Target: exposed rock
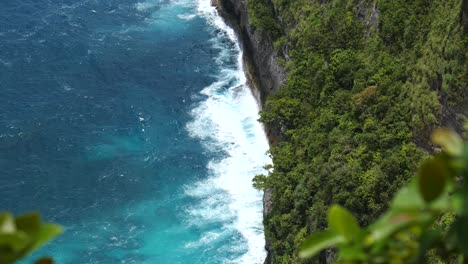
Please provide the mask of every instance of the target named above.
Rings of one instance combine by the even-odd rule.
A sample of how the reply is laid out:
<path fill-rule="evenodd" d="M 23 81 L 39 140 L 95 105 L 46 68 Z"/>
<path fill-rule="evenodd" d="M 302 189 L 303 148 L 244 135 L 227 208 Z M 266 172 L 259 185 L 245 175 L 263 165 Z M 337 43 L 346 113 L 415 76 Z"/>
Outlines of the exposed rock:
<path fill-rule="evenodd" d="M 263 196 L 263 216 L 266 217 L 271 212 L 272 208 L 272 190 L 270 189 L 266 189 Z"/>
<path fill-rule="evenodd" d="M 212 0 L 213 5 L 217 7 L 219 13 L 232 28 L 234 28 L 240 40 L 240 43 L 244 53 L 244 65 L 249 84 L 256 99 L 261 109 L 264 107 L 267 98 L 285 84 L 287 75 L 286 70 L 278 64 L 278 59 L 280 55 L 274 50 L 272 38 L 266 32 L 256 29 L 250 24 L 247 4 L 247 0 Z M 277 142 L 281 137 L 279 131 L 265 126 L 266 133 L 270 143 Z M 283 55 L 288 58 L 287 53 L 282 51 Z"/>
<path fill-rule="evenodd" d="M 230 26 L 234 28 L 239 37 L 241 46 L 244 53 L 244 65 L 249 83 L 253 93 L 260 107 L 264 107 L 267 97 L 283 86 L 286 80 L 286 70 L 280 66 L 277 61 L 279 55 L 275 52 L 272 39 L 263 31 L 254 29 L 249 22 L 249 18 L 246 0 L 212 0 L 213 5 L 217 7 L 219 13 L 226 21 Z M 272 209 L 272 190 L 268 189 L 264 191 L 263 202 L 263 215 L 265 220 Z M 274 142 L 278 137 L 278 133 L 269 128 L 265 128 L 270 143 Z M 272 263 L 272 259 L 270 247 L 270 242 L 266 239 L 265 249 L 268 253 L 264 264 Z"/>
<path fill-rule="evenodd" d="M 371 31 L 376 30 L 378 25 L 378 21 L 380 13 L 377 7 L 377 1 L 375 0 L 370 5 L 366 4 L 366 0 L 360 0 L 358 4 L 357 5 L 357 12 L 356 16 L 359 21 L 363 21 L 365 26 L 366 35 L 369 36 Z"/>
<path fill-rule="evenodd" d="M 240 39 L 240 42 L 244 52 L 244 61 L 246 68 L 246 72 L 253 92 L 260 106 L 263 107 L 267 97 L 279 89 L 285 83 L 286 77 L 286 71 L 278 64 L 277 60 L 279 56 L 274 49 L 272 40 L 269 35 L 261 30 L 256 30 L 249 22 L 249 18 L 246 0 L 212 0 L 213 4 L 217 7 L 219 13 L 236 31 Z"/>

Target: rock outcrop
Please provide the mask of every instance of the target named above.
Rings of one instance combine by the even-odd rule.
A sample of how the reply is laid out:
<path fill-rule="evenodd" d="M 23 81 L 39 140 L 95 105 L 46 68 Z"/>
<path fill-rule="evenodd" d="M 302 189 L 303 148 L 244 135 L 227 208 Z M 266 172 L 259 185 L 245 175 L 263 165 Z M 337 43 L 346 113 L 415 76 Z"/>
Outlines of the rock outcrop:
<path fill-rule="evenodd" d="M 219 13 L 235 30 L 239 37 L 242 48 L 244 52 L 244 61 L 246 68 L 246 72 L 254 94 L 260 106 L 263 107 L 267 97 L 279 89 L 284 83 L 286 79 L 286 70 L 278 64 L 278 55 L 273 46 L 273 42 L 270 36 L 262 30 L 257 30 L 250 24 L 246 0 L 213 0 L 213 4 L 217 7 Z"/>
<path fill-rule="evenodd" d="M 261 30 L 257 30 L 250 24 L 246 0 L 212 0 L 214 5 L 217 7 L 219 13 L 226 21 L 237 32 L 244 54 L 244 64 L 248 80 L 253 93 L 261 109 L 263 108 L 268 97 L 279 89 L 286 81 L 286 70 L 278 64 L 278 54 L 274 49 L 273 41 L 269 35 Z M 272 190 L 269 189 L 264 192 L 263 201 L 263 215 L 265 219 L 271 211 L 272 207 Z M 279 134 L 266 126 L 266 132 L 270 143 L 276 141 Z M 265 264 L 271 263 L 272 259 L 270 248 L 270 242 L 266 239 L 265 248 L 268 252 Z"/>

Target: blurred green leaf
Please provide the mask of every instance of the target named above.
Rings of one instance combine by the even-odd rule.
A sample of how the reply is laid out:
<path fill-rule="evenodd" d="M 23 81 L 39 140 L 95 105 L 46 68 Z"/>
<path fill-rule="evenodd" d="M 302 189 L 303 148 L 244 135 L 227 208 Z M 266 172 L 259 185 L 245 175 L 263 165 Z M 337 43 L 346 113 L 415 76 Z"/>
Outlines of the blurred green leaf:
<path fill-rule="evenodd" d="M 440 196 L 444 190 L 447 178 L 449 173 L 447 169 L 446 165 L 441 158 L 436 157 L 428 160 L 424 162 L 421 166 L 418 176 L 419 189 L 421 194 L 423 198 L 426 202 L 432 202 Z"/>
<path fill-rule="evenodd" d="M 415 224 L 425 224 L 432 219 L 430 214 L 424 213 L 418 213 L 408 212 L 406 213 L 401 213 L 394 215 L 388 213 L 378 220 L 375 224 L 370 227 L 370 233 L 366 239 L 366 244 L 370 245 L 379 241 L 386 239 L 402 230 L 411 226 Z"/>
<path fill-rule="evenodd" d="M 342 207 L 338 205 L 333 205 L 329 211 L 328 218 L 328 222 L 329 226 L 333 231 L 342 236 L 347 240 L 351 240 L 357 236 L 360 232 L 360 228 L 357 221 L 353 215 L 349 211 Z"/>
<path fill-rule="evenodd" d="M 451 225 L 449 229 L 445 238 L 444 244 L 446 249 L 452 251 L 456 249 L 457 247 L 458 240 L 457 236 L 457 232 L 455 224 L 453 225 Z"/>
<path fill-rule="evenodd" d="M 462 196 L 458 193 L 456 193 L 452 195 L 450 200 L 452 209 L 457 213 L 462 211 L 463 205 L 463 200 Z"/>
<path fill-rule="evenodd" d="M 40 247 L 47 242 L 63 232 L 63 228 L 61 226 L 54 224 L 46 223 L 48 224 L 45 224 L 41 225 L 37 238 L 31 249 L 34 250 Z"/>
<path fill-rule="evenodd" d="M 325 249 L 336 245 L 345 241 L 344 237 L 330 230 L 327 230 L 313 235 L 305 241 L 298 255 L 302 258 L 306 258 L 311 257 L 317 254 L 321 251 Z"/>
<path fill-rule="evenodd" d="M 396 195 L 392 203 L 391 210 L 392 213 L 395 214 L 403 212 L 419 212 L 427 206 L 418 190 L 418 183 L 417 179 L 413 179 L 407 186 L 401 188 Z M 429 205 L 429 208 L 433 210 L 442 211 L 446 210 L 452 206 L 453 202 L 453 196 L 451 197 L 448 195 L 447 190 L 450 189 L 448 185 L 446 187 L 446 192 L 441 195 Z"/>
<path fill-rule="evenodd" d="M 0 250 L 0 264 L 11 264 L 18 260 L 17 256 L 18 255 L 12 252 L 7 252 Z"/>
<path fill-rule="evenodd" d="M 447 154 L 454 156 L 461 156 L 463 152 L 463 142 L 460 136 L 456 133 L 451 130 L 443 128 L 442 128 L 435 130 L 432 135 L 432 142 L 435 144 L 440 145 Z"/>
<path fill-rule="evenodd" d="M 416 255 L 412 261 L 412 263 L 426 263 L 427 251 L 436 243 L 437 243 L 442 240 L 442 234 L 440 231 L 436 230 L 426 230 L 428 231 L 424 232 L 420 239 L 419 246 L 418 254 Z"/>
<path fill-rule="evenodd" d="M 10 234 L 15 232 L 16 230 L 16 228 L 14 218 L 12 214 L 5 212 L 1 213 L 0 214 L 0 234 Z"/>
<path fill-rule="evenodd" d="M 25 233 L 21 231 L 18 231 L 14 233 L 0 233 L 0 247 L 2 248 L 6 248 L 10 249 L 13 253 L 20 251 L 26 248 L 31 241 L 29 236 Z"/>
<path fill-rule="evenodd" d="M 414 179 L 406 186 L 401 189 L 396 195 L 392 203 L 392 209 L 405 211 L 408 210 L 419 210 L 425 206 L 425 204 L 421 196 L 418 191 L 417 181 Z"/>
<path fill-rule="evenodd" d="M 24 257 L 50 240 L 59 234 L 63 232 L 63 228 L 55 224 L 41 223 L 41 219 L 39 213 L 27 213 L 16 218 L 10 213 L 6 212 L 4 213 L 0 213 L 0 264 L 10 264 Z M 50 262 L 42 262 L 46 264 Z"/>
<path fill-rule="evenodd" d="M 458 245 L 460 251 L 466 256 L 468 256 L 468 216 L 461 216 L 463 217 L 458 217 L 454 224 L 454 229 L 456 237 L 456 241 Z"/>
<path fill-rule="evenodd" d="M 35 212 L 34 213 L 30 213 L 19 216 L 15 219 L 15 221 L 17 228 L 31 235 L 35 236 L 39 230 L 40 228 L 41 223 L 41 219 L 39 213 Z"/>
<path fill-rule="evenodd" d="M 365 253 L 362 248 L 357 247 L 353 246 L 355 247 L 343 247 L 339 248 L 339 254 L 341 259 L 345 261 L 354 261 L 352 260 L 366 261 L 367 257 Z"/>

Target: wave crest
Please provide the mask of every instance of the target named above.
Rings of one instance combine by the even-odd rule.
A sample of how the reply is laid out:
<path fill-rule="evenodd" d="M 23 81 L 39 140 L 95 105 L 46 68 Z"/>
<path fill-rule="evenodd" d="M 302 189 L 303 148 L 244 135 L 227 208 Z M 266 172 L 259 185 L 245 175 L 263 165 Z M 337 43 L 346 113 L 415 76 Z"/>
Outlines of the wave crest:
<path fill-rule="evenodd" d="M 213 46 L 220 49 L 220 54 L 217 60 L 220 70 L 217 80 L 202 91 L 208 98 L 195 107 L 191 113 L 194 120 L 187 125 L 187 130 L 192 137 L 200 139 L 206 148 L 212 151 L 222 151 L 226 156 L 220 160 L 214 160 L 209 163 L 208 168 L 210 174 L 209 178 L 194 185 L 186 188 L 185 194 L 198 200 L 200 205 L 186 211 L 193 224 L 216 222 L 223 223 L 223 231 L 232 229 L 242 235 L 246 242 L 244 247 L 237 249 L 244 254 L 233 263 L 263 263 L 266 256 L 262 220 L 262 194 L 252 188 L 252 177 L 265 172 L 262 166 L 272 162 L 266 154 L 269 146 L 262 126 L 258 121 L 258 106 L 247 84 L 242 62 L 242 53 L 234 31 L 228 27 L 208 0 L 199 0 L 197 4 L 197 11 L 214 29 Z M 207 230 L 197 244 L 204 244 L 208 238 L 215 240 L 220 236 L 209 235 L 212 230 Z"/>

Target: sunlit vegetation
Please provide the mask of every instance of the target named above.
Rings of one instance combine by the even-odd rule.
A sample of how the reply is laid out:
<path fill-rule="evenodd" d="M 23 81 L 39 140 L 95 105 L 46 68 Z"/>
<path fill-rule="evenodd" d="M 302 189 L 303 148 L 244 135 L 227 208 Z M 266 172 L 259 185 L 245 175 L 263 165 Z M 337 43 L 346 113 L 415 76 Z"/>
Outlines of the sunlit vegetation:
<path fill-rule="evenodd" d="M 468 89 L 466 55 L 468 42 L 461 22 L 462 0 L 361 0 L 332 0 L 328 1 L 294 0 L 249 0 L 249 14 L 256 29 L 270 33 L 278 51 L 287 46 L 290 59 L 284 61 L 289 74 L 286 86 L 267 100 L 261 119 L 269 128 L 279 132 L 279 141 L 270 148 L 273 164 L 269 177 L 259 176 L 254 179 L 255 186 L 260 189 L 271 188 L 273 192 L 273 210 L 265 220 L 266 235 L 271 244 L 271 252 L 275 263 L 313 262 L 318 259 L 301 260 L 298 255 L 299 249 L 307 236 L 327 227 L 327 213 L 331 204 L 339 204 L 355 215 L 360 226 L 367 226 L 384 213 L 398 189 L 405 185 L 416 171 L 420 162 L 434 152 L 430 141 L 430 132 L 437 127 L 449 124 L 459 131 L 464 119 L 463 112 Z"/>
<path fill-rule="evenodd" d="M 356 219 L 349 211 L 338 205 L 332 206 L 328 213 L 328 227 L 325 231 L 317 232 L 308 239 L 303 246 L 300 255 L 305 258 L 316 255 L 322 250 L 332 247 L 338 250 L 337 262 L 348 263 L 465 263 L 468 253 L 468 185 L 462 184 L 468 176 L 468 144 L 464 144 L 458 135 L 449 130 L 439 129 L 433 133 L 433 143 L 442 146 L 443 151 L 432 158 L 425 160 L 420 167 L 417 174 L 408 185 L 399 190 L 392 201 L 389 209 L 375 222 L 365 228 L 361 228 Z"/>

